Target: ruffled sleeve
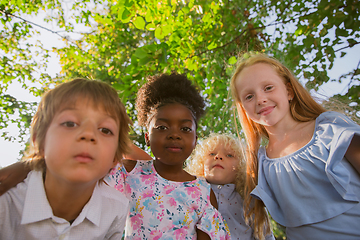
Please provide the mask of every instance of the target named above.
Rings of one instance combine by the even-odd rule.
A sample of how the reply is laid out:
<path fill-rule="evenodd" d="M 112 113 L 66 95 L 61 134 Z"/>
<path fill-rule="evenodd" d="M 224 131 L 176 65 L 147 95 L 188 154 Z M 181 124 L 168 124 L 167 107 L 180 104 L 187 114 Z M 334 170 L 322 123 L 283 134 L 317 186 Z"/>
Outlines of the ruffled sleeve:
<path fill-rule="evenodd" d="M 355 134 L 360 135 L 360 126 L 347 117 L 336 112 L 326 112 L 323 117 L 321 123 L 324 127 L 324 134 L 332 136 L 331 141 L 328 143 L 329 147 L 329 153 L 328 160 L 326 164 L 325 171 L 330 181 L 339 194 L 346 200 L 359 202 L 359 198 L 354 192 L 352 187 L 350 183 L 352 174 L 347 168 L 343 166 L 344 162 L 342 160 L 349 146 L 352 139 Z"/>
<path fill-rule="evenodd" d="M 359 203 L 360 195 L 359 187 L 360 185 L 360 176 L 346 159 L 344 156 L 354 134 L 360 134 L 360 126 L 342 114 L 335 112 L 326 112 L 317 117 L 313 137 L 309 143 L 297 151 L 285 157 L 273 159 L 269 159 L 266 155 L 265 149 L 261 148 L 259 152 L 259 171 L 258 184 L 251 194 L 263 201 L 275 221 L 287 227 L 294 227 L 319 222 L 336 216 L 345 212 Z"/>
<path fill-rule="evenodd" d="M 109 186 L 113 187 L 119 191 L 125 194 L 125 181 L 127 173 L 125 168 L 122 164 L 118 163 L 105 177 L 104 180 Z"/>

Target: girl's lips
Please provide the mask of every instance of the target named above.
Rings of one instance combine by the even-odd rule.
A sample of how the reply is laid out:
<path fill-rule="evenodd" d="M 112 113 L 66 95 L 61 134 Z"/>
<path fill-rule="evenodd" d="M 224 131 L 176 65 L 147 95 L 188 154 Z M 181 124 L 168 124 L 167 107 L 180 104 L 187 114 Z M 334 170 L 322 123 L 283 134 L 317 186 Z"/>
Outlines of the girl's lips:
<path fill-rule="evenodd" d="M 271 113 L 273 111 L 274 107 L 275 106 L 271 106 L 263 108 L 258 112 L 258 114 L 263 115 L 267 115 Z"/>
<path fill-rule="evenodd" d="M 220 165 L 217 164 L 212 167 L 214 168 L 219 168 L 223 169 L 225 168 Z"/>
<path fill-rule="evenodd" d="M 180 147 L 172 146 L 171 147 L 167 147 L 168 150 L 172 152 L 180 152 L 181 150 L 181 148 Z"/>

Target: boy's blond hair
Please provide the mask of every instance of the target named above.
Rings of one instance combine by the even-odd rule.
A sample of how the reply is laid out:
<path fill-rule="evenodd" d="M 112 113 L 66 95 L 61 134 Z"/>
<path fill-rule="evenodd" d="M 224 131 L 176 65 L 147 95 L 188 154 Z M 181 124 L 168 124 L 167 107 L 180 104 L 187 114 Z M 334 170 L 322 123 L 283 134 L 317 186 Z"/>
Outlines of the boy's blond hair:
<path fill-rule="evenodd" d="M 77 101 L 86 101 L 95 108 L 103 110 L 118 122 L 119 126 L 119 135 L 117 151 L 115 157 L 118 162 L 122 159 L 123 154 L 128 153 L 130 144 L 129 133 L 129 128 L 132 123 L 127 114 L 125 107 L 121 101 L 115 89 L 108 84 L 97 80 L 90 80 L 78 78 L 68 82 L 63 83 L 50 90 L 44 94 L 32 121 L 31 128 L 31 139 L 29 152 L 24 160 L 31 169 L 46 171 L 46 166 L 44 156 L 44 144 L 47 131 L 56 113 L 57 113 L 67 107 L 76 105 Z"/>
<path fill-rule="evenodd" d="M 219 144 L 223 144 L 225 149 L 230 149 L 234 152 L 235 158 L 239 159 L 239 163 L 237 168 L 236 187 L 237 190 L 240 194 L 243 197 L 245 178 L 246 169 L 245 165 L 244 148 L 243 144 L 238 140 L 238 138 L 229 134 L 221 133 L 211 133 L 208 137 L 202 140 L 201 144 L 197 144 L 197 145 L 191 156 L 189 161 L 186 167 L 186 171 L 196 176 L 204 177 L 204 163 L 210 152 L 214 150 Z"/>

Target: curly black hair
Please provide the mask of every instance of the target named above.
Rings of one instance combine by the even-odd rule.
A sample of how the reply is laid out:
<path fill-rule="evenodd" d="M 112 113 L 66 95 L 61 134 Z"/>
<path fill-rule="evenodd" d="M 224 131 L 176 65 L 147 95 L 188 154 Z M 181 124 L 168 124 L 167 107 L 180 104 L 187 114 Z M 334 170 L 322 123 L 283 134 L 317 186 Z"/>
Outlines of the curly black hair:
<path fill-rule="evenodd" d="M 174 73 L 170 74 L 163 74 L 149 77 L 147 82 L 139 89 L 136 101 L 136 109 L 138 113 L 138 119 L 139 125 L 147 127 L 154 113 L 158 108 L 171 103 L 179 103 L 189 108 L 194 118 L 196 125 L 198 121 L 205 113 L 205 101 L 197 89 L 185 75 Z"/>

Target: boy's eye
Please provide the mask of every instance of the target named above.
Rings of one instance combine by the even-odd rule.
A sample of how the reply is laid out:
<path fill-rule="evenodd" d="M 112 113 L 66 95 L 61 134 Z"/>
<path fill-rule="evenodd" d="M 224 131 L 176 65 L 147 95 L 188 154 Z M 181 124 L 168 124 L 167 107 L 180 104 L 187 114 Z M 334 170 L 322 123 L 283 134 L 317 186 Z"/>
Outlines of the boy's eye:
<path fill-rule="evenodd" d="M 65 122 L 64 122 L 60 125 L 64 125 L 63 126 L 71 128 L 77 126 L 77 124 L 71 121 L 67 121 Z"/>
<path fill-rule="evenodd" d="M 103 133 L 107 135 L 113 135 L 113 133 L 110 129 L 106 128 L 100 128 L 99 130 Z"/>
<path fill-rule="evenodd" d="M 192 130 L 192 129 L 188 127 L 184 127 L 183 126 L 182 131 L 189 132 L 193 131 Z"/>

